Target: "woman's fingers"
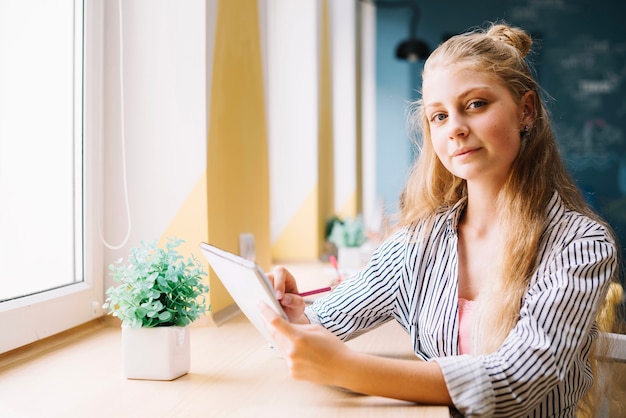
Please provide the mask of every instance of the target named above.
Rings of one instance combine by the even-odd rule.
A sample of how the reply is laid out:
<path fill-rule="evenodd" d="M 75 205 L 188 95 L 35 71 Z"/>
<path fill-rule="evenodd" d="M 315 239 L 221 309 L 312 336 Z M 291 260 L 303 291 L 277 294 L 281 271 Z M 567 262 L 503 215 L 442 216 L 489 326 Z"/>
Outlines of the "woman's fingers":
<path fill-rule="evenodd" d="M 298 288 L 294 277 L 287 269 L 281 266 L 276 266 L 272 272 L 267 274 L 268 278 L 273 285 L 275 296 L 281 305 L 290 322 L 306 324 L 310 321 L 304 316 L 305 304 L 303 298 L 298 295 Z"/>
<path fill-rule="evenodd" d="M 287 323 L 283 318 L 272 309 L 264 302 L 259 302 L 259 309 L 267 325 L 271 326 L 272 328 L 276 328 L 281 325 L 282 322 Z"/>
<path fill-rule="evenodd" d="M 259 309 L 265 321 L 265 325 L 271 336 L 278 346 L 279 349 L 282 353 L 288 345 L 290 340 L 290 337 L 293 331 L 292 326 L 283 318 L 279 315 L 264 302 L 259 302 Z"/>
<path fill-rule="evenodd" d="M 278 266 L 273 269 L 273 271 L 267 275 L 273 285 L 277 300 L 282 300 L 286 293 L 298 294 L 298 290 L 296 282 L 293 276 L 284 266 Z"/>
<path fill-rule="evenodd" d="M 337 369 L 335 360 L 346 350 L 346 346 L 326 329 L 317 325 L 303 325 L 291 324 L 279 315 L 263 302 L 259 307 L 264 318 L 267 329 L 284 357 L 290 370 L 292 377 L 321 383 L 326 383 L 332 379 L 332 375 Z"/>

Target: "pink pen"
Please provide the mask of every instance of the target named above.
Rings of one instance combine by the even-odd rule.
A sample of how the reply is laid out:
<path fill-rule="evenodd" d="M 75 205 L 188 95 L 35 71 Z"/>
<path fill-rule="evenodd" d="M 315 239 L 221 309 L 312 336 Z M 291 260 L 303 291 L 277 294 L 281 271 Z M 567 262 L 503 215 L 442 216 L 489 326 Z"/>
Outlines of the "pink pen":
<path fill-rule="evenodd" d="M 337 273 L 338 278 L 342 277 L 341 276 L 338 266 L 338 263 L 336 258 L 334 255 L 330 255 L 329 259 L 331 264 Z"/>
<path fill-rule="evenodd" d="M 321 293 L 330 291 L 333 289 L 329 286 L 304 292 L 297 294 L 302 297 L 303 297 Z"/>
<path fill-rule="evenodd" d="M 303 292 L 298 295 L 302 297 L 313 295 L 330 291 L 342 280 L 342 276 L 339 270 L 337 260 L 334 255 L 330 255 L 329 259 L 331 264 L 335 270 L 337 274 L 337 279 L 332 282 L 330 287 L 328 286 L 321 288 Z"/>
<path fill-rule="evenodd" d="M 337 259 L 334 255 L 330 255 L 329 259 L 331 264 L 335 270 L 337 274 L 337 278 L 336 279 L 332 281 L 331 285 L 333 286 L 337 286 L 342 280 L 342 275 L 339 269 Z"/>

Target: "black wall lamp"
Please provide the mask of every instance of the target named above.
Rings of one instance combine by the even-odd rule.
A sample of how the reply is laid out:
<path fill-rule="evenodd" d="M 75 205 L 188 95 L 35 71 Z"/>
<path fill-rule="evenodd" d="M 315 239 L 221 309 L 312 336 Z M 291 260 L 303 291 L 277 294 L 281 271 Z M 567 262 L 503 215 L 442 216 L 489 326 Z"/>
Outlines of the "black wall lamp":
<path fill-rule="evenodd" d="M 395 54 L 396 58 L 413 62 L 427 58 L 430 53 L 430 50 L 428 46 L 424 41 L 417 38 L 417 25 L 420 15 L 420 11 L 417 2 L 413 0 L 393 1 L 375 0 L 375 6 L 382 8 L 402 8 L 406 7 L 411 9 L 411 15 L 409 27 L 409 38 L 403 41 L 396 47 Z"/>

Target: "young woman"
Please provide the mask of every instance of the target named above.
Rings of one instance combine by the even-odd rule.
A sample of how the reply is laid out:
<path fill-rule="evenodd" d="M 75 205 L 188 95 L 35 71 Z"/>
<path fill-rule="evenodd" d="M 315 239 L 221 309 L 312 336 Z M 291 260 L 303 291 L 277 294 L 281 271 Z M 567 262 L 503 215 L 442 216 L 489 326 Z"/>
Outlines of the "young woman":
<path fill-rule="evenodd" d="M 610 228 L 589 209 L 560 159 L 540 90 L 525 60 L 533 41 L 522 29 L 496 23 L 486 29 L 455 36 L 438 47 L 424 63 L 422 97 L 416 104 L 411 117 L 422 138 L 420 154 L 405 188 L 397 230 L 377 249 L 366 268 L 306 309 L 292 274 L 280 267 L 270 275 L 289 322 L 278 317 L 267 306 L 260 308 L 295 378 L 347 388 L 362 393 L 451 406 L 465 416 L 575 416 L 581 400 L 592 384 L 592 348 L 598 335 L 595 318 L 617 269 L 617 250 Z M 375 357 L 350 350 L 343 342 L 390 320 L 396 320 L 411 336 L 415 353 L 426 362 Z"/>

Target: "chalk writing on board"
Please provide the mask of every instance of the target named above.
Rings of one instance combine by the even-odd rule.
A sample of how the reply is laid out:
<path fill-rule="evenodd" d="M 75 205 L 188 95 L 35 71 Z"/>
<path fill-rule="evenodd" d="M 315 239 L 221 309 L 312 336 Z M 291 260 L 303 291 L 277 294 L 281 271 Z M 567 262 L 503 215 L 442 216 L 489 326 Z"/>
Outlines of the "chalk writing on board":
<path fill-rule="evenodd" d="M 614 48 L 608 40 L 598 40 L 588 36 L 582 36 L 572 40 L 567 46 L 554 50 L 555 57 L 564 84 L 569 86 L 570 97 L 576 101 L 579 106 L 584 106 L 586 112 L 601 109 L 604 104 L 603 96 L 615 93 L 624 79 L 624 69 L 621 65 L 624 60 L 624 51 L 622 47 Z"/>
<path fill-rule="evenodd" d="M 582 129 L 575 127 L 564 136 L 568 139 L 561 145 L 570 160 L 574 163 L 578 169 L 585 169 L 592 168 L 596 170 L 601 170 L 619 164 L 620 156 L 613 151 L 618 147 L 624 143 L 623 132 L 616 126 L 608 124 L 604 119 L 591 119 L 584 122 Z"/>
<path fill-rule="evenodd" d="M 620 108 L 626 108 L 626 99 L 620 92 L 626 78 L 626 70 L 623 64 L 626 57 L 626 44 L 614 44 L 605 39 L 597 39 L 589 35 L 581 35 L 572 39 L 561 47 L 554 48 L 549 59 L 549 65 L 554 65 L 557 69 L 562 88 L 558 93 L 558 100 L 568 102 L 563 104 L 569 111 L 569 126 L 557 123 L 562 150 L 578 170 L 592 169 L 600 171 L 623 164 L 620 154 L 624 154 L 624 147 L 626 143 L 618 114 Z"/>
<path fill-rule="evenodd" d="M 545 16 L 546 13 L 552 12 L 562 14 L 568 12 L 576 13 L 580 9 L 579 5 L 574 4 L 570 1 L 564 0 L 526 0 L 520 2 L 521 4 L 512 7 L 509 11 L 509 17 L 514 21 L 522 21 L 535 22 Z"/>

